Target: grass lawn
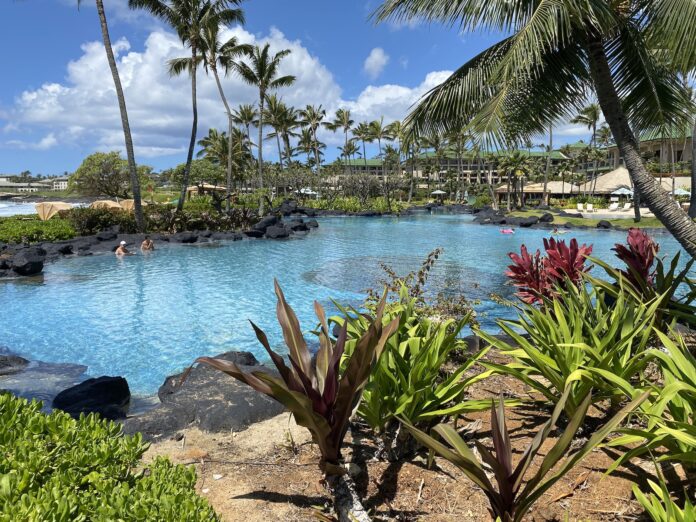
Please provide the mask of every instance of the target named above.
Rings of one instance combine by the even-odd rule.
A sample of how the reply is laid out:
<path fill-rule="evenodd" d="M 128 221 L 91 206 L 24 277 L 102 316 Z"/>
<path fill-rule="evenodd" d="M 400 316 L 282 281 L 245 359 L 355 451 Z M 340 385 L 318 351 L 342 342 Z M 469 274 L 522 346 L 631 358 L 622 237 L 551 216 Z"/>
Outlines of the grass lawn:
<path fill-rule="evenodd" d="M 631 218 L 615 219 L 606 220 L 611 223 L 613 227 L 621 229 L 638 228 L 663 228 L 662 224 L 656 217 L 643 217 L 640 222 L 636 223 Z M 554 214 L 554 218 L 553 225 L 557 225 L 561 226 L 567 224 L 575 226 L 582 226 L 595 227 L 600 220 L 599 219 L 579 218 L 560 216 Z M 540 216 L 546 212 L 541 210 L 519 210 L 511 213 L 510 215 L 516 217 L 521 217 Z"/>

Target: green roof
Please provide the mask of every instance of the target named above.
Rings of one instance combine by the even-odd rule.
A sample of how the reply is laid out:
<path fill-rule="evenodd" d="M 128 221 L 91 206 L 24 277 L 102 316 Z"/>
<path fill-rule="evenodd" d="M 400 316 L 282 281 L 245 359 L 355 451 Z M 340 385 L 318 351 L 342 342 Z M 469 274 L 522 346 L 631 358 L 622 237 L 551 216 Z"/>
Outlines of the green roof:
<path fill-rule="evenodd" d="M 689 126 L 682 129 L 674 128 L 664 130 L 658 129 L 641 133 L 640 140 L 641 142 L 650 141 L 658 141 L 671 139 L 675 139 L 677 140 L 687 138 L 691 138 L 693 133 L 693 128 Z"/>
<path fill-rule="evenodd" d="M 336 164 L 342 164 L 352 166 L 366 166 L 381 167 L 383 163 L 381 159 L 369 159 L 365 160 L 361 159 L 347 160 L 340 159 L 336 161 Z"/>
<path fill-rule="evenodd" d="M 564 147 L 568 147 L 570 149 L 583 149 L 588 147 L 590 145 L 582 140 L 577 141 L 577 142 L 564 145 Z"/>

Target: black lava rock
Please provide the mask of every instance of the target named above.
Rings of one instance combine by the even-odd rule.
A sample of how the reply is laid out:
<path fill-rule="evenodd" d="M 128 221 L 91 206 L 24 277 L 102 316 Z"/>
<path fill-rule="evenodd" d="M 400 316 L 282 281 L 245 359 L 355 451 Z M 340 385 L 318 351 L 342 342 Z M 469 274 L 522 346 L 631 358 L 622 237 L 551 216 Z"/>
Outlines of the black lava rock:
<path fill-rule="evenodd" d="M 609 229 L 613 228 L 613 226 L 610 222 L 605 220 L 602 220 L 598 222 L 596 228 L 601 229 Z"/>
<path fill-rule="evenodd" d="M 42 272 L 46 256 L 46 252 L 44 249 L 37 247 L 30 247 L 20 251 L 13 256 L 11 269 L 17 274 L 23 276 L 30 276 L 39 274 Z"/>
<path fill-rule="evenodd" d="M 242 232 L 248 237 L 255 238 L 259 238 L 263 237 L 264 233 L 264 232 L 260 230 L 256 230 L 252 229 L 253 230 L 249 230 Z"/>
<path fill-rule="evenodd" d="M 539 222 L 546 223 L 551 223 L 554 221 L 554 217 L 551 213 L 547 212 L 546 212 L 539 218 Z"/>
<path fill-rule="evenodd" d="M 15 355 L 5 354 L 0 354 L 0 376 L 6 375 L 10 375 L 18 373 L 22 371 L 29 363 L 29 361 L 21 357 Z"/>
<path fill-rule="evenodd" d="M 171 241 L 187 244 L 191 244 L 197 242 L 199 238 L 198 235 L 192 232 L 180 232 L 171 236 Z"/>
<path fill-rule="evenodd" d="M 100 232 L 96 235 L 96 239 L 100 241 L 112 241 L 117 239 L 117 233 L 112 230 L 105 230 Z"/>
<path fill-rule="evenodd" d="M 519 222 L 519 226 L 523 228 L 528 228 L 533 226 L 539 223 L 539 218 L 535 216 L 528 216 L 530 217 L 521 218 Z"/>
<path fill-rule="evenodd" d="M 271 226 L 266 229 L 265 236 L 270 239 L 280 239 L 289 237 L 290 233 L 289 229 L 281 225 L 277 226 Z"/>
<path fill-rule="evenodd" d="M 105 418 L 113 420 L 125 418 L 127 413 L 131 395 L 127 381 L 122 377 L 112 377 L 104 376 L 99 378 L 89 379 L 77 385 L 62 391 L 54 399 L 52 404 L 53 408 L 59 409 L 69 414 L 77 419 L 81 413 L 97 413 Z"/>
<path fill-rule="evenodd" d="M 265 232 L 270 227 L 277 225 L 281 221 L 277 215 L 268 215 L 263 218 L 257 223 L 251 229 Z"/>
<path fill-rule="evenodd" d="M 310 219 L 306 221 L 306 225 L 310 228 L 315 228 L 319 227 L 319 225 L 316 219 Z"/>

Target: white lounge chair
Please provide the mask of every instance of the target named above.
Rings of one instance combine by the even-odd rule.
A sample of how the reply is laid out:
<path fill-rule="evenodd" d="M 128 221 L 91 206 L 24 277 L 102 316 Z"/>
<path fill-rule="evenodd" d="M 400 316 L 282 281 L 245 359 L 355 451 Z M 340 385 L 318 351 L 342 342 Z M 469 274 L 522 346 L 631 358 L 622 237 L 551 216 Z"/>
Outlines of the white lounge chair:
<path fill-rule="evenodd" d="M 625 211 L 627 211 L 631 209 L 632 207 L 632 203 L 628 202 L 626 203 L 625 203 L 622 210 Z"/>
<path fill-rule="evenodd" d="M 619 203 L 615 202 L 616 203 L 611 203 L 608 208 L 608 211 L 611 212 L 617 211 L 619 208 Z"/>
<path fill-rule="evenodd" d="M 584 212 L 584 207 L 583 203 L 577 203 L 577 211 L 580 212 Z"/>
<path fill-rule="evenodd" d="M 594 213 L 595 211 L 593 205 L 594 204 L 589 203 L 588 202 L 586 206 L 587 212 Z"/>

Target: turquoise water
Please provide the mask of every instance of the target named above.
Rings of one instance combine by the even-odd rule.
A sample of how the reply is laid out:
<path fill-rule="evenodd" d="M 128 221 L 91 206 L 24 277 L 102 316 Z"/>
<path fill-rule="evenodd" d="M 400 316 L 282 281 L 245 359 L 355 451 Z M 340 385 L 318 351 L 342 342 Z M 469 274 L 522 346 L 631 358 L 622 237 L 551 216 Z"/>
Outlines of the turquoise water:
<path fill-rule="evenodd" d="M 305 236 L 283 241 L 247 241 L 224 243 L 217 247 L 158 245 L 158 251 L 119 260 L 110 255 L 67 259 L 47 266 L 43 280 L 0 283 L 0 345 L 28 358 L 52 362 L 80 363 L 87 366 L 89 375 L 124 375 L 136 395 L 154 394 L 165 377 L 189 365 L 197 356 L 217 354 L 229 350 L 248 350 L 265 359 L 248 323 L 249 318 L 266 330 L 273 345 L 281 345 L 281 335 L 275 319 L 274 277 L 278 279 L 305 329 L 314 327 L 312 304 L 314 298 L 330 308 L 332 298 L 342 303 L 359 304 L 364 297 L 363 291 L 375 283 L 382 274 L 377 262 L 385 261 L 403 273 L 416 269 L 432 249 L 443 246 L 445 252 L 437 264 L 431 280 L 433 286 L 463 293 L 482 302 L 478 307 L 483 325 L 495 329 L 494 320 L 513 313 L 489 300 L 491 292 L 510 297 L 513 289 L 505 285 L 504 269 L 508 262 L 507 252 L 518 251 L 523 242 L 533 249 L 540 248 L 548 230 L 519 230 L 515 236 L 501 235 L 496 227 L 471 224 L 471 216 L 427 215 L 402 218 L 333 218 L 320 220 L 320 228 Z M 624 231 L 572 231 L 563 238 L 577 237 L 580 242 L 594 243 L 596 256 L 612 261 L 612 245 L 625 239 Z M 679 246 L 668 234 L 657 235 L 663 254 L 674 255 Z"/>
<path fill-rule="evenodd" d="M 25 215 L 32 214 L 36 213 L 35 204 L 31 203 L 17 203 L 5 201 L 0 201 L 0 217 L 4 217 L 16 215 Z"/>

